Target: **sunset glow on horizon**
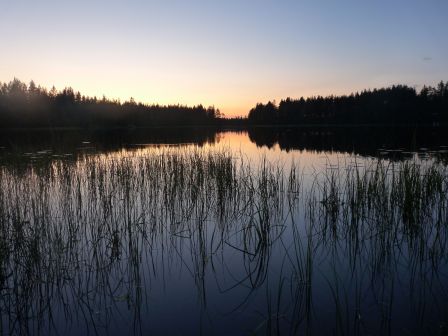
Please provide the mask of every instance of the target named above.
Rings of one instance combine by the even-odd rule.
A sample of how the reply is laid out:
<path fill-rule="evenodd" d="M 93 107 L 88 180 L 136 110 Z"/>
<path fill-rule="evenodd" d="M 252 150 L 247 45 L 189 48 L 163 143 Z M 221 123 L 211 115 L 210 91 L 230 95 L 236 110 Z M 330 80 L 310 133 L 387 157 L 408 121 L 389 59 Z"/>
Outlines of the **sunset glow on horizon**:
<path fill-rule="evenodd" d="M 446 34 L 448 30 L 448 3 L 442 0 L 422 1 L 379 1 L 366 4 L 355 0 L 342 2 L 282 1 L 231 1 L 221 2 L 199 1 L 94 1 L 42 1 L 38 2 L 21 0 L 2 4 L 0 15 L 0 28 L 3 33 L 0 57 L 0 82 L 8 82 L 15 77 L 26 82 L 33 80 L 44 87 L 62 89 L 68 85 L 85 95 L 110 98 L 125 101 L 132 97 L 138 102 L 166 105 L 170 104 L 216 106 L 227 116 L 245 116 L 256 103 L 292 97 L 337 94 L 345 94 L 364 89 L 400 84 L 414 86 L 418 89 L 425 84 L 433 85 L 448 78 L 448 46 Z"/>

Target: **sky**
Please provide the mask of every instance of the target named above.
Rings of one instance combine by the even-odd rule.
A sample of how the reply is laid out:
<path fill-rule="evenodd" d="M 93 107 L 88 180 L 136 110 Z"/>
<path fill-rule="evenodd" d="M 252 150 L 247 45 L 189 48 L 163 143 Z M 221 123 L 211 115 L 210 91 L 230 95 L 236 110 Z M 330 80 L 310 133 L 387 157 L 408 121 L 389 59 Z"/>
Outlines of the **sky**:
<path fill-rule="evenodd" d="M 54 85 L 59 89 L 69 86 L 86 95 L 127 100 L 132 97 L 137 101 L 148 103 L 216 106 L 227 116 L 245 116 L 256 103 L 292 97 L 337 94 L 345 94 L 364 89 L 400 84 L 405 84 L 419 88 L 424 84 L 434 85 L 442 80 L 448 80 L 448 1 L 444 0 L 377 0 L 373 1 L 353 0 L 326 1 L 320 0 L 233 0 L 219 1 L 211 0 L 115 1 L 93 1 L 0 0 L 0 81 L 7 82 L 16 77 L 25 82 L 33 81 L 48 88 Z"/>

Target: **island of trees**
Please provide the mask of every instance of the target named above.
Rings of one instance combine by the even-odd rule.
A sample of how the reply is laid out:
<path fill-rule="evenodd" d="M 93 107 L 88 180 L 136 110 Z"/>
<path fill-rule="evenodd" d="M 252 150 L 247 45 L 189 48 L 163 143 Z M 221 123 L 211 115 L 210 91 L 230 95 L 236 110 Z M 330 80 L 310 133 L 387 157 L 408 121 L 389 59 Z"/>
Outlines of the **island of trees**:
<path fill-rule="evenodd" d="M 280 101 L 278 105 L 274 102 L 260 103 L 250 110 L 247 118 L 223 118 L 219 110 L 214 107 L 171 105 L 166 106 L 137 103 L 132 98 L 125 102 L 110 99 L 85 96 L 69 87 L 59 91 L 53 88 L 49 90 L 37 85 L 32 81 L 28 84 L 15 79 L 8 83 L 0 83 L 0 128 L 56 128 L 65 127 L 88 128 L 111 128 L 165 126 L 208 126 L 241 127 L 262 125 L 278 126 L 371 125 L 448 125 L 448 83 L 440 82 L 436 87 L 424 86 L 418 93 L 415 88 L 404 85 L 398 85 L 380 89 L 366 90 L 348 95 L 323 97 L 319 96 L 296 99 L 288 98 Z"/>

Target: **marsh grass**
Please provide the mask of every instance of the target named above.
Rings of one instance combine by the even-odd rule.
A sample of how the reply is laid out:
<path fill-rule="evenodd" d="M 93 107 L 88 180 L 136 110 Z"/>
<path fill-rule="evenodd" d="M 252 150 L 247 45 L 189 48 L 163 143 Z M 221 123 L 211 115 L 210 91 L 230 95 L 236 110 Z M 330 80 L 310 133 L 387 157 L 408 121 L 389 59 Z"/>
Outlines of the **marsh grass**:
<path fill-rule="evenodd" d="M 143 151 L 123 151 L 115 154 L 85 155 L 73 160 L 53 160 L 27 165 L 5 165 L 0 167 L 0 273 L 2 333 L 32 334 L 70 328 L 81 323 L 92 333 L 107 332 L 116 326 L 116 312 L 131 311 L 133 333 L 144 333 L 141 319 L 142 311 L 151 306 L 152 286 L 176 273 L 189 274 L 197 290 L 198 302 L 206 309 L 209 283 L 214 279 L 222 295 L 241 287 L 247 288 L 247 295 L 235 298 L 235 311 L 247 307 L 260 288 L 265 290 L 267 303 L 254 330 L 266 333 L 312 333 L 321 314 L 313 307 L 324 290 L 315 284 L 323 279 L 333 303 L 334 334 L 361 333 L 378 330 L 375 321 L 381 320 L 381 331 L 391 331 L 393 287 L 385 284 L 395 281 L 405 269 L 410 271 L 406 278 L 411 296 L 422 302 L 439 291 L 446 293 L 446 288 L 439 276 L 446 268 L 448 185 L 446 166 L 433 162 L 399 162 L 377 161 L 331 166 L 309 177 L 299 165 L 269 162 L 264 156 L 255 164 L 241 154 L 228 149 L 172 148 L 159 147 Z M 371 307 L 362 303 L 367 298 L 376 308 L 370 320 Z M 230 255 L 239 257 L 237 262 L 230 263 Z M 421 283 L 432 284 L 422 291 Z M 311 183 L 305 185 L 304 178 L 311 178 Z M 420 316 L 428 313 L 418 309 Z"/>

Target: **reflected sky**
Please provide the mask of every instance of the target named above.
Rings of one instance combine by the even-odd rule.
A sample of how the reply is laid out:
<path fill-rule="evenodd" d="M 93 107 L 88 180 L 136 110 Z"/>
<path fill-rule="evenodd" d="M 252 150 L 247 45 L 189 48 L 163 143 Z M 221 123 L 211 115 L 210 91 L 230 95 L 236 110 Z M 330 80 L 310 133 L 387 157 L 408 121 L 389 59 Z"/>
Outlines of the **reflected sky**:
<path fill-rule="evenodd" d="M 101 151 L 96 142 L 83 136 L 78 145 L 79 156 L 54 159 L 50 148 L 23 155 L 16 163 L 0 162 L 0 315 L 2 319 L 0 334 L 49 335 L 193 334 L 220 335 L 275 334 L 347 334 L 444 334 L 447 311 L 447 233 L 446 166 L 427 162 L 392 162 L 330 150 L 282 149 L 280 144 L 266 145 L 252 143 L 247 133 L 229 132 L 217 135 L 218 140 L 197 144 L 186 141 L 137 144 Z M 281 168 L 293 159 L 302 160 L 311 157 L 295 169 Z M 24 162 L 27 155 L 35 156 L 31 165 Z M 257 159 L 264 157 L 271 161 L 265 165 Z M 240 144 L 249 151 L 239 151 Z"/>
<path fill-rule="evenodd" d="M 297 1 L 131 1 L 21 1 L 2 2 L 0 14 L 0 28 L 2 32 L 2 52 L 0 56 L 0 81 L 9 81 L 15 76 L 26 81 L 33 79 L 44 86 L 61 88 L 70 85 L 88 95 L 106 96 L 125 100 L 132 96 L 139 101 L 150 103 L 170 103 L 215 105 L 228 115 L 245 115 L 256 102 L 287 97 L 348 93 L 355 90 L 401 83 L 419 87 L 423 84 L 433 84 L 448 77 L 448 68 L 445 61 L 448 57 L 446 38 L 448 3 L 442 0 L 420 1 L 331 2 Z"/>

